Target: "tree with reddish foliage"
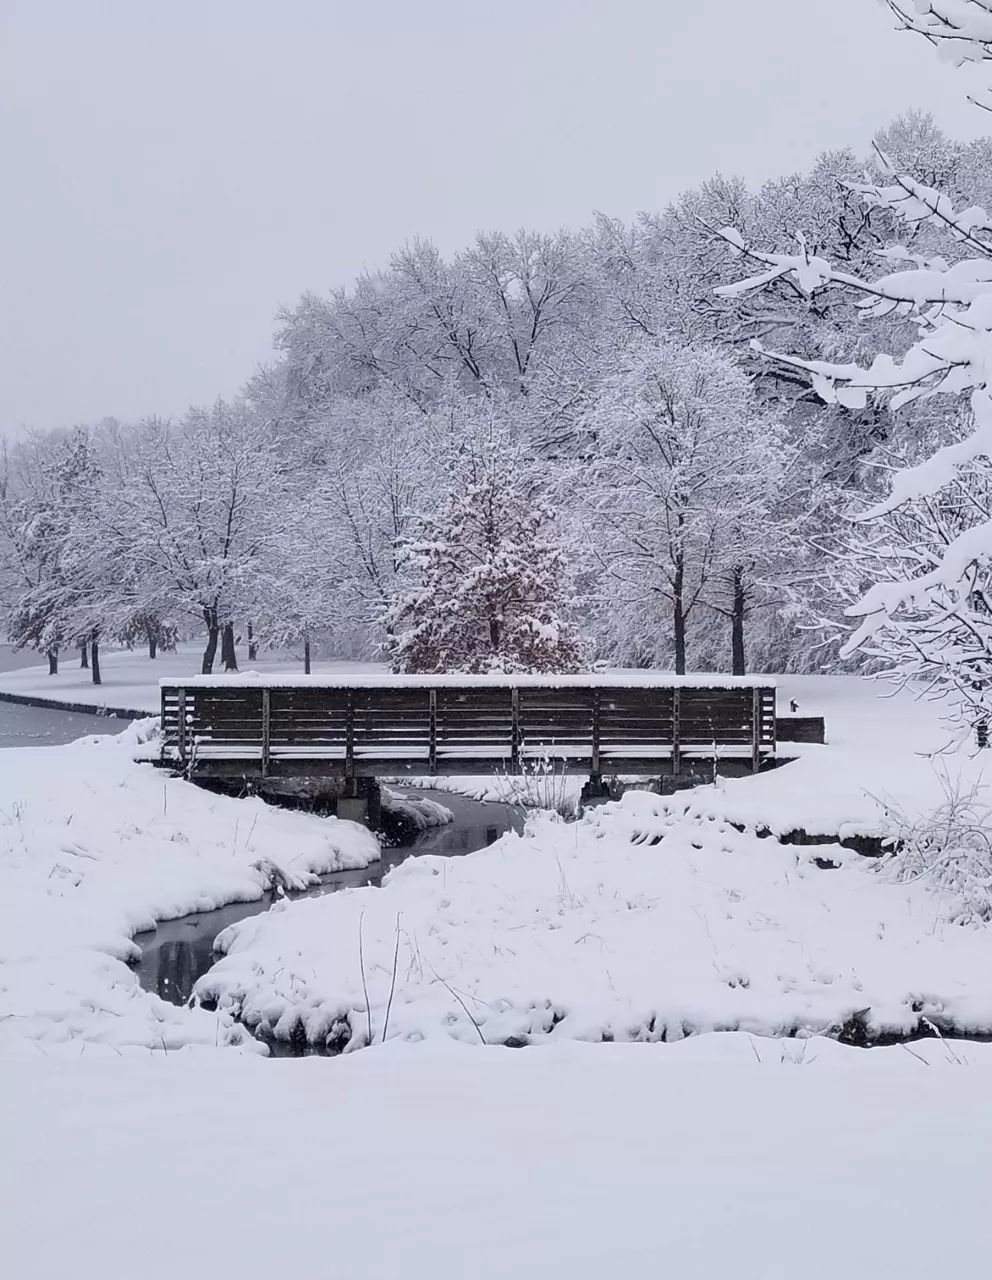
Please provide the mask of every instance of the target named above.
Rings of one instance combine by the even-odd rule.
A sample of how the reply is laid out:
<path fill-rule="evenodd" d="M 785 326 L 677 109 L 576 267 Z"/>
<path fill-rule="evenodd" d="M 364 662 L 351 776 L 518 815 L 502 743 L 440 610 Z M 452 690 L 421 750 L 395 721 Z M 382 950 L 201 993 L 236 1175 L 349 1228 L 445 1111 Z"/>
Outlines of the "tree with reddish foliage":
<path fill-rule="evenodd" d="M 454 450 L 446 468 L 444 495 L 435 513 L 421 516 L 417 533 L 401 550 L 407 585 L 387 609 L 385 650 L 395 672 L 570 672 L 579 669 L 580 653 L 575 630 L 565 618 L 567 567 L 564 554 L 552 534 L 553 511 L 539 493 L 532 461 L 513 439 L 509 428 L 486 410 L 478 434 Z"/>

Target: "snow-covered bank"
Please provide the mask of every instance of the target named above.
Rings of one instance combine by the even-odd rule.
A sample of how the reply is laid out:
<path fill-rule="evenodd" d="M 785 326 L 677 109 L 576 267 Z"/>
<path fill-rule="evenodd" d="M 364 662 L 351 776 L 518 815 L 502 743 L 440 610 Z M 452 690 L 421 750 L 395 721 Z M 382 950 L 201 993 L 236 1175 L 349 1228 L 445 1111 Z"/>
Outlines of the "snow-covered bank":
<path fill-rule="evenodd" d="M 197 993 L 268 1039 L 301 1038 L 337 1051 L 392 1037 L 458 1039 L 466 1043 L 531 1044 L 553 1039 L 669 1041 L 700 1032 L 743 1029 L 771 1036 L 822 1033 L 871 1039 L 925 1032 L 931 1022 L 949 1033 L 992 1033 L 992 950 L 987 929 L 947 924 L 940 899 L 924 882 L 898 885 L 879 873 L 877 864 L 831 846 L 797 848 L 736 830 L 727 820 L 688 817 L 660 797 L 632 791 L 573 825 L 536 815 L 522 836 L 506 835 L 494 846 L 453 862 L 427 857 L 392 870 L 381 888 L 288 904 L 226 930 L 217 943 L 228 954 L 198 984 Z M 841 863 L 829 871 L 816 864 L 825 855 Z"/>
<path fill-rule="evenodd" d="M 124 961 L 133 954 L 132 934 L 167 919 L 233 902 L 262 898 L 275 873 L 289 882 L 310 883 L 318 874 L 369 865 L 380 857 L 378 842 L 357 824 L 279 810 L 261 802 L 214 795 L 135 761 L 155 723 L 137 724 L 118 737 L 91 737 L 67 746 L 0 750 L 0 1035 L 52 1040 L 79 1037 L 119 1044 L 175 1045 L 199 1038 L 213 1043 L 219 1034 L 217 1021 L 178 1010 L 141 991 Z"/>
<path fill-rule="evenodd" d="M 271 1062 L 203 1049 L 161 1055 L 25 1048 L 0 1064 L 0 1121 L 5 1159 L 0 1162 L 0 1217 L 8 1266 L 18 1280 L 141 1274 L 144 1280 L 224 1275 L 246 1280 L 309 1276 L 361 1280 L 549 1280 L 598 1280 L 611 1274 L 670 1274 L 702 1280 L 827 1280 L 841 1267 L 851 1280 L 928 1280 L 947 1273 L 978 1274 L 987 1249 L 988 1152 L 992 1147 L 992 1046 L 928 1043 L 867 1053 L 822 1041 L 769 1043 L 744 1036 L 714 1036 L 671 1046 L 555 1046 L 526 1053 L 470 1051 L 455 1045 L 395 1045 L 353 1058 Z"/>

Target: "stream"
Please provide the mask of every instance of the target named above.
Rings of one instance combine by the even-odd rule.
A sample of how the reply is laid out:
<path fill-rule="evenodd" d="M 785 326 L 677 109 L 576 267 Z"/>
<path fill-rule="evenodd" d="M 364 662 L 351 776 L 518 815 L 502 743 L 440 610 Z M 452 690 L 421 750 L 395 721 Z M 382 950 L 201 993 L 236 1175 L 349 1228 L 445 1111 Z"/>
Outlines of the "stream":
<path fill-rule="evenodd" d="M 175 1004 L 185 1004 L 194 984 L 218 959 L 213 951 L 213 940 L 229 925 L 269 909 L 279 897 L 270 893 L 255 902 L 238 903 L 160 923 L 157 928 L 134 935 L 143 955 L 133 966 L 142 986 Z M 343 889 L 379 885 L 387 872 L 408 858 L 426 855 L 460 856 L 488 846 L 509 830 L 522 831 L 525 816 L 519 809 L 506 804 L 474 801 L 456 794 L 418 790 L 410 794 L 431 798 L 453 812 L 453 822 L 426 830 L 408 844 L 383 849 L 381 860 L 366 868 L 326 874 L 311 889 L 287 896 L 318 896 Z M 89 733 L 120 733 L 127 722 L 96 715 L 0 702 L 0 747 L 26 747 L 67 743 Z M 17 665 L 4 650 L 0 650 L 0 667 Z"/>
<path fill-rule="evenodd" d="M 136 934 L 133 940 L 142 951 L 141 958 L 132 965 L 142 987 L 175 1004 L 185 1004 L 197 980 L 210 969 L 218 958 L 213 949 L 214 940 L 228 926 L 269 909 L 282 896 L 271 893 L 256 901 L 232 904 L 212 911 L 196 913 L 160 923 L 156 929 Z M 310 889 L 286 895 L 292 898 L 319 896 L 344 889 L 378 885 L 391 869 L 411 857 L 427 855 L 460 856 L 488 846 L 509 830 L 522 831 L 524 816 L 519 809 L 507 805 L 474 801 L 455 794 L 418 790 L 413 794 L 435 800 L 453 812 L 453 822 L 424 832 L 408 845 L 382 849 L 382 859 L 366 868 L 329 873 Z"/>

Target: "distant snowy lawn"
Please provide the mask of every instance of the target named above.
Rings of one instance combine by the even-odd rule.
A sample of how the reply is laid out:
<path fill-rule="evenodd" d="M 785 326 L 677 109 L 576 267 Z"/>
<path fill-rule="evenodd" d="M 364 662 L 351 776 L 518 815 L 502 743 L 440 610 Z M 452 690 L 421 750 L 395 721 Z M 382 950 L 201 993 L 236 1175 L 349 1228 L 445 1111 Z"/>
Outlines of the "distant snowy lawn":
<path fill-rule="evenodd" d="M 107 650 L 100 655 L 102 685 L 92 685 L 90 671 L 80 668 L 77 654 L 71 650 L 61 655 L 59 675 L 49 677 L 46 663 L 6 671 L 0 669 L 0 690 L 26 696 L 80 703 L 97 707 L 122 707 L 157 714 L 161 706 L 159 678 L 192 676 L 199 673 L 203 646 L 197 643 L 182 643 L 175 652 L 162 652 L 152 661 L 143 650 Z M 268 675 L 302 676 L 302 662 L 285 652 L 265 653 L 258 661 L 249 663 L 243 653 L 238 652 L 242 668 Z M 316 660 L 313 665 L 314 674 L 351 673 L 383 673 L 381 664 Z M 214 671 L 221 673 L 219 660 Z"/>
<path fill-rule="evenodd" d="M 988 1168 L 992 1139 L 992 1046 L 928 1043 L 866 1052 L 827 1042 L 767 1042 L 744 1036 L 709 1036 L 671 1046 L 552 1046 L 527 1052 L 475 1052 L 452 1044 L 398 1045 L 336 1060 L 269 1061 L 205 1049 L 163 1054 L 25 1047 L 0 1062 L 0 1217 L 8 1274 L 17 1280 L 108 1277 L 357 1280 L 599 1280 L 615 1276 L 676 1276 L 691 1280 L 878 1280 L 980 1275 L 988 1249 Z"/>
<path fill-rule="evenodd" d="M 269 878 L 253 864 L 274 864 L 289 880 L 312 881 L 318 873 L 366 866 L 380 857 L 378 842 L 358 824 L 276 809 L 258 801 L 216 796 L 134 760 L 154 722 L 136 723 L 122 735 L 85 738 L 69 746 L 0 749 L 0 1037 L 19 1034 L 45 1041 L 79 1037 L 119 1044 L 171 1045 L 219 1037 L 216 1021 L 199 1012 L 191 1015 L 141 991 L 132 972 L 122 962 L 135 953 L 131 935 L 164 919 L 263 896 Z"/>
<path fill-rule="evenodd" d="M 988 930 L 945 924 L 940 899 L 922 882 L 899 886 L 876 872 L 876 864 L 833 846 L 789 846 L 736 829 L 725 820 L 686 814 L 684 802 L 631 791 L 619 803 L 602 807 L 574 825 L 536 814 L 521 837 L 510 834 L 486 850 L 455 860 L 424 856 L 392 870 L 382 887 L 285 904 L 224 930 L 217 945 L 228 954 L 197 984 L 197 994 L 267 1038 L 290 1040 L 301 1028 L 307 1040 L 345 1051 L 387 1038 L 456 1039 L 467 1044 L 533 1044 L 553 1040 L 671 1041 L 702 1032 L 740 1029 L 770 1036 L 838 1033 L 855 1018 L 873 1036 L 924 1031 L 926 1018 L 947 1032 L 992 1032 L 992 947 Z M 834 857 L 841 866 L 823 870 L 815 858 Z"/>

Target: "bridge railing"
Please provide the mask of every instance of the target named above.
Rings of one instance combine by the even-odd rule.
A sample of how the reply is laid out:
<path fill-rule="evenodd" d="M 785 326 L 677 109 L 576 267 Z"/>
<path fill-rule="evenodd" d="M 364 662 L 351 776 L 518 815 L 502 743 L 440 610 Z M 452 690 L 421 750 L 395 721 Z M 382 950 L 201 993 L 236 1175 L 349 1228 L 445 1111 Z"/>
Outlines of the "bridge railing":
<path fill-rule="evenodd" d="M 519 772 L 546 760 L 557 769 L 576 774 L 656 774 L 688 768 L 693 761 L 738 760 L 756 770 L 775 753 L 775 686 L 762 678 L 634 676 L 625 677 L 585 676 L 555 677 L 317 677 L 294 679 L 263 677 L 197 677 L 162 680 L 163 759 L 204 774 L 255 776 L 336 775 L 345 777 Z"/>

